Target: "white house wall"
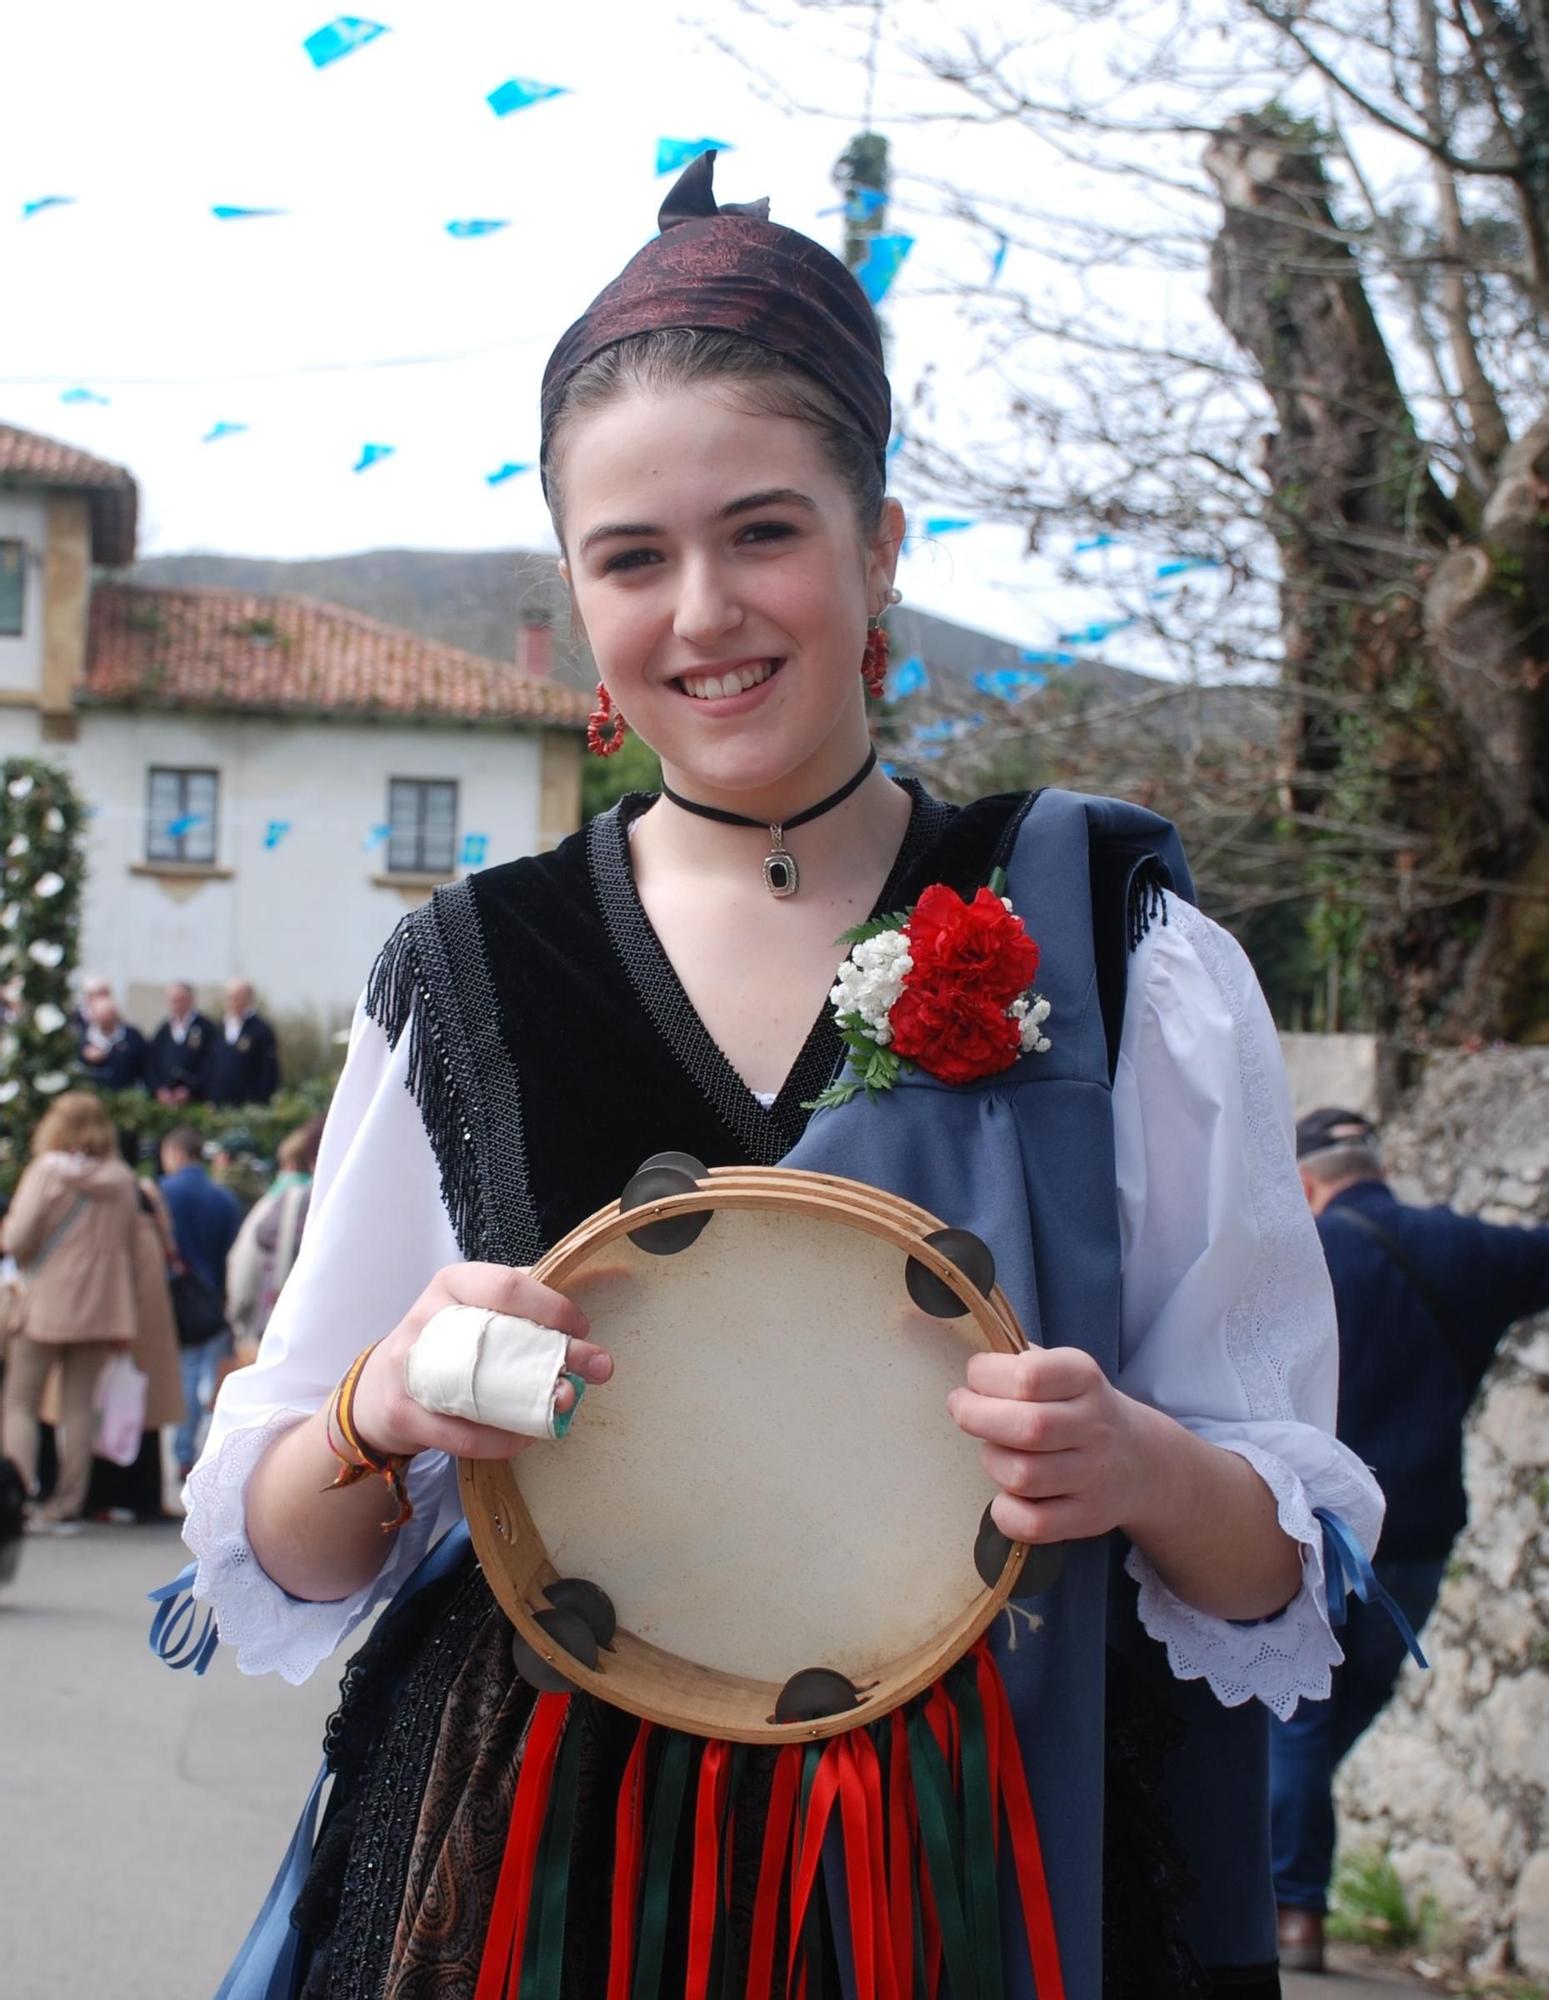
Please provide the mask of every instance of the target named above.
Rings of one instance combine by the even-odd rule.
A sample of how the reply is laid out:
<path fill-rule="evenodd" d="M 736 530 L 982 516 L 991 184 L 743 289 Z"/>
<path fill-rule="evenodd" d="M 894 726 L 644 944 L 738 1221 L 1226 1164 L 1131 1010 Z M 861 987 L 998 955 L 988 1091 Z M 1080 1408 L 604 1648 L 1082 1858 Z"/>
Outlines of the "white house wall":
<path fill-rule="evenodd" d="M 372 828 L 386 822 L 389 778 L 453 779 L 459 785 L 458 836 L 484 834 L 489 864 L 535 851 L 539 844 L 540 737 L 497 728 L 408 727 L 307 720 L 281 721 L 98 709 L 83 710 L 74 744 L 40 744 L 34 712 L 0 709 L 0 754 L 38 754 L 69 768 L 90 811 L 81 964 L 114 980 L 132 1017 L 145 1021 L 165 981 L 186 977 L 206 1000 L 233 974 L 249 977 L 272 1013 L 310 1012 L 331 1025 L 347 1019 L 379 947 L 398 921 L 427 892 L 376 884 L 386 872 L 385 846 L 368 844 Z M 145 864 L 147 772 L 152 764 L 218 770 L 221 779 L 216 868 L 232 871 L 228 879 L 176 880 L 133 872 Z M 264 837 L 271 822 L 290 822 L 290 830 L 269 850 Z"/>

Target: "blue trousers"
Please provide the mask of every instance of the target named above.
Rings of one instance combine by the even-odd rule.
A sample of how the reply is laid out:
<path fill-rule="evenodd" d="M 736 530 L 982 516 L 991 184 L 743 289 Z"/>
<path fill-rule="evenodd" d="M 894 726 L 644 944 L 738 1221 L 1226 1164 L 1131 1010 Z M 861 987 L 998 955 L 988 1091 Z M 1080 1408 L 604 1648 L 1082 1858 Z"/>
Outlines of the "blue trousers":
<path fill-rule="evenodd" d="M 179 1469 L 195 1462 L 214 1393 L 219 1362 L 231 1351 L 232 1336 L 224 1330 L 207 1343 L 179 1349 L 185 1410 L 184 1417 L 175 1434 L 174 1446 Z"/>
<path fill-rule="evenodd" d="M 1321 1702 L 1302 1702 L 1288 1722 L 1271 1718 L 1272 1853 L 1277 1904 L 1325 1912 L 1335 1844 L 1334 1775 L 1345 1755 L 1387 1704 L 1406 1653 L 1402 1639 L 1385 1611 L 1351 1598 L 1347 1622 L 1339 1634 L 1346 1658 L 1333 1672 L 1331 1697 Z M 1446 1560 L 1379 1560 L 1374 1565 L 1377 1577 L 1399 1605 L 1417 1634 L 1434 1606 Z"/>

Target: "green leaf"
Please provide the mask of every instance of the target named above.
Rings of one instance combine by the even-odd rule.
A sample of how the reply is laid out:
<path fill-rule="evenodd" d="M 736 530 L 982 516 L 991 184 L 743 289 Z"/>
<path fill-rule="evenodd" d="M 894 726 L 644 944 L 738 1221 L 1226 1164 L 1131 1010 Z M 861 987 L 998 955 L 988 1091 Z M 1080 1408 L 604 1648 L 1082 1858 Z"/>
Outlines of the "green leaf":
<path fill-rule="evenodd" d="M 988 886 L 992 894 L 999 898 L 1005 897 L 1007 890 L 1007 877 L 1003 868 L 996 867 L 989 876 Z"/>
<path fill-rule="evenodd" d="M 899 912 L 872 919 L 843 933 L 835 944 L 848 952 L 856 945 L 888 932 L 903 929 L 909 921 L 910 912 Z"/>

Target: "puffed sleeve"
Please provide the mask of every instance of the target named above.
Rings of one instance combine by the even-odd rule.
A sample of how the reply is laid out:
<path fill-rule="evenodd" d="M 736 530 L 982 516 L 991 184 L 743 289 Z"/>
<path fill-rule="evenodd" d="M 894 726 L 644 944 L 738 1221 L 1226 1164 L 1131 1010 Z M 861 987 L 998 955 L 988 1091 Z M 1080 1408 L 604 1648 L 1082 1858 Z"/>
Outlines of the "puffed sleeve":
<path fill-rule="evenodd" d="M 1366 1467 L 1335 1438 L 1338 1354 L 1333 1296 L 1318 1237 L 1295 1167 L 1293 1118 L 1276 1031 L 1251 968 L 1236 941 L 1189 905 L 1170 898 L 1165 923 L 1155 923 L 1133 957 L 1113 1100 L 1125 1266 L 1119 1387 L 1253 1465 L 1275 1498 L 1281 1528 L 1302 1545 L 1303 1588 L 1282 1614 L 1243 1625 L 1206 1615 L 1173 1595 L 1138 1549 L 1129 1558 L 1145 1629 L 1166 1645 L 1172 1670 L 1180 1679 L 1203 1678 L 1228 1706 L 1256 1697 L 1283 1718 L 1303 1699 L 1328 1696 L 1331 1667 L 1342 1658 L 1326 1609 L 1320 1506 L 1341 1515 L 1370 1554 L 1382 1523 L 1383 1497 Z"/>
<path fill-rule="evenodd" d="M 372 1583 L 346 1599 L 319 1603 L 292 1598 L 268 1577 L 254 1557 L 245 1528 L 245 1493 L 251 1471 L 278 1433 L 320 1408 L 355 1354 L 394 1327 L 437 1271 L 461 1257 L 441 1195 L 439 1171 L 414 1100 L 406 1087 L 409 1034 L 392 1047 L 376 1023 L 358 1009 L 345 1066 L 327 1119 L 302 1248 L 269 1320 L 257 1362 L 230 1375 L 222 1387 L 203 1452 L 186 1485 L 184 1540 L 197 1560 L 194 1597 L 211 1601 L 220 1635 L 245 1673 L 277 1672 L 292 1683 L 301 1683 L 397 1586 L 458 1515 L 454 1469 L 443 1453 L 422 1452 L 407 1473 L 414 1517 L 384 1542 L 384 1565 Z"/>

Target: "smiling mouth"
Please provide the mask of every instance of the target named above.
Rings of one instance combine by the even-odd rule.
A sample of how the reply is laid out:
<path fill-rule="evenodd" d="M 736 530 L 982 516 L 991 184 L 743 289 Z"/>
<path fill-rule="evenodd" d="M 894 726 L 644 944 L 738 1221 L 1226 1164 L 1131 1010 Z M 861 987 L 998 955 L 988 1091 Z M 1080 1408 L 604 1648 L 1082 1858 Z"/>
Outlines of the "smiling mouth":
<path fill-rule="evenodd" d="M 682 693 L 693 700 L 710 701 L 724 699 L 746 692 L 772 678 L 784 665 L 784 658 L 771 658 L 730 668 L 720 673 L 689 673 L 677 676 L 672 684 Z"/>

